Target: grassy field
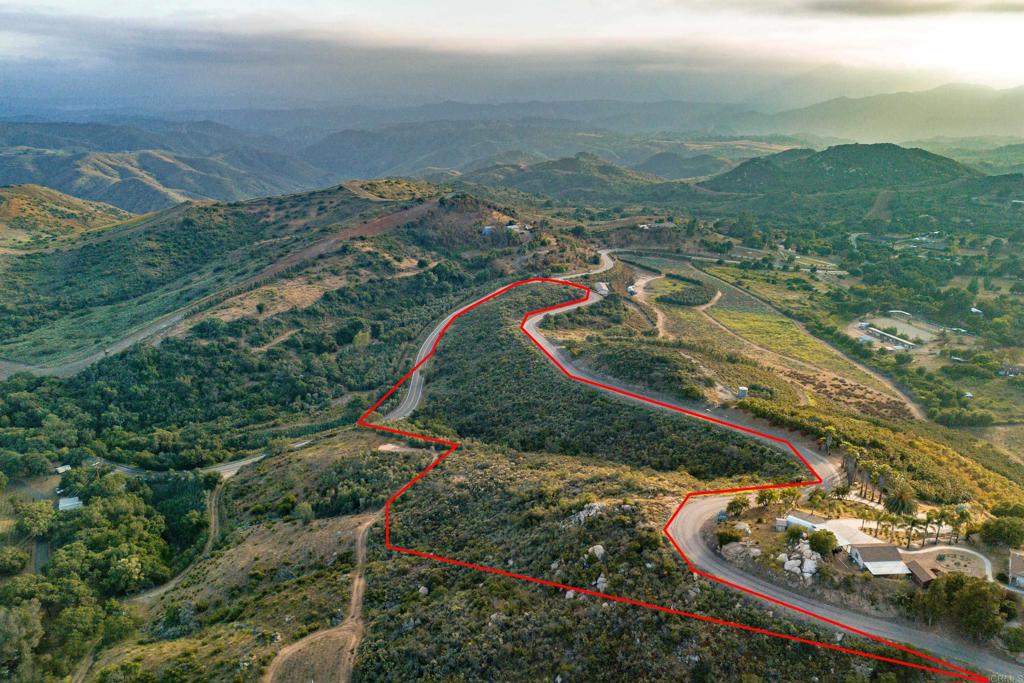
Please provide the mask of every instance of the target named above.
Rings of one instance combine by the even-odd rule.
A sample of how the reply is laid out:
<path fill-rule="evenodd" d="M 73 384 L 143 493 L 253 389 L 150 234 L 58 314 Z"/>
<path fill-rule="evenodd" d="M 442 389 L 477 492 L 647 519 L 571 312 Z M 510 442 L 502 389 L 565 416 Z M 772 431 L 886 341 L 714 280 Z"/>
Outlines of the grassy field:
<path fill-rule="evenodd" d="M 798 324 L 777 314 L 766 315 L 714 307 L 708 310 L 710 315 L 734 332 L 756 344 L 780 354 L 836 373 L 873 388 L 884 389 L 883 384 L 840 355 L 836 353 L 823 342 L 804 331 Z"/>

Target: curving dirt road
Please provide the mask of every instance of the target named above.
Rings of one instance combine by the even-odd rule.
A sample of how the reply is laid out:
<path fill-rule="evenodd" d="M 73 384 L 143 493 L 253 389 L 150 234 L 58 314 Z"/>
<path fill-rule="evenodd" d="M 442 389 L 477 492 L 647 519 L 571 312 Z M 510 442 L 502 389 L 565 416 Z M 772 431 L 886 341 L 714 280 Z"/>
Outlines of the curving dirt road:
<path fill-rule="evenodd" d="M 356 542 L 356 565 L 353 571 L 350 602 L 348 613 L 344 621 L 336 627 L 318 631 L 282 648 L 271 662 L 261 679 L 262 683 L 305 683 L 312 680 L 318 683 L 348 683 L 351 679 L 357 649 L 366 629 L 362 619 L 362 604 L 366 586 L 364 572 L 366 557 L 366 540 L 370 527 L 381 518 L 381 513 L 377 512 L 367 517 L 358 527 Z"/>

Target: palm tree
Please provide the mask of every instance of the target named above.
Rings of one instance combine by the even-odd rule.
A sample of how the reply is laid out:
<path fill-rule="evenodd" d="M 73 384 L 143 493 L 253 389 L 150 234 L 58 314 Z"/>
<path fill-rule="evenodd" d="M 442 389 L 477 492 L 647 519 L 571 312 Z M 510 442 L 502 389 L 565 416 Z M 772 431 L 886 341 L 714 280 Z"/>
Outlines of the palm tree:
<path fill-rule="evenodd" d="M 947 525 L 951 519 L 951 512 L 948 507 L 943 507 L 935 514 L 936 529 L 934 541 L 933 545 L 938 545 L 940 532 L 943 525 Z"/>
<path fill-rule="evenodd" d="M 885 503 L 885 507 L 891 512 L 898 514 L 912 514 L 916 508 L 916 504 L 913 497 L 913 493 L 909 486 L 902 482 L 895 485 Z"/>
<path fill-rule="evenodd" d="M 882 528 L 886 520 L 884 511 L 872 508 L 870 511 L 874 525 L 873 529 L 875 537 L 881 537 L 882 533 Z"/>
<path fill-rule="evenodd" d="M 937 512 L 932 510 L 925 510 L 925 522 L 923 530 L 926 537 L 932 524 L 936 522 L 937 516 Z M 938 529 L 939 524 L 936 524 Z M 923 547 L 924 542 L 922 542 Z M 938 533 L 937 531 L 936 537 Z"/>
<path fill-rule="evenodd" d="M 970 520 L 971 516 L 969 506 L 965 503 L 961 503 L 956 508 L 954 520 L 954 525 L 956 533 L 956 543 L 959 543 L 962 527 Z"/>
<path fill-rule="evenodd" d="M 910 515 L 904 518 L 905 520 L 907 535 L 907 548 L 909 551 L 912 541 L 915 528 L 917 528 L 919 521 L 916 516 Z"/>
<path fill-rule="evenodd" d="M 869 471 L 869 476 L 872 487 L 878 492 L 879 498 L 879 503 L 881 500 L 881 490 L 880 485 L 881 473 L 877 468 L 873 467 Z M 874 492 L 871 493 L 869 500 L 874 503 Z"/>

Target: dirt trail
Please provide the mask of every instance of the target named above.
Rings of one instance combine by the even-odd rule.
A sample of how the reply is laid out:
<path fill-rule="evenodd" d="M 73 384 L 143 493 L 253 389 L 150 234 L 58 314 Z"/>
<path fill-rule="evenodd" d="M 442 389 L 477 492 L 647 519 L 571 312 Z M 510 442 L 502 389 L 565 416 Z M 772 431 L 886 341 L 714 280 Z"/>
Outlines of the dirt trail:
<path fill-rule="evenodd" d="M 702 313 L 719 302 L 723 294 L 724 293 L 720 290 L 716 290 L 716 292 L 710 301 L 694 308 Z"/>
<path fill-rule="evenodd" d="M 341 183 L 343 187 L 359 197 L 370 201 L 379 202 L 390 201 L 385 198 L 376 195 L 365 189 L 360 181 L 349 181 Z"/>
<path fill-rule="evenodd" d="M 307 683 L 312 680 L 318 683 L 348 683 L 351 679 L 357 649 L 366 628 L 362 618 L 362 604 L 366 586 L 364 572 L 366 557 L 366 541 L 370 527 L 381 518 L 379 512 L 370 516 L 358 527 L 356 543 L 356 565 L 352 574 L 351 598 L 348 613 L 344 621 L 336 627 L 315 632 L 281 649 L 268 667 L 260 683 Z"/>
<path fill-rule="evenodd" d="M 211 493 L 207 504 L 209 524 L 208 537 L 201 552 L 191 564 L 184 570 L 165 583 L 131 597 L 126 601 L 145 606 L 151 605 L 164 594 L 176 586 L 188 572 L 188 570 L 209 555 L 215 542 L 219 538 L 221 526 L 221 500 L 224 486 L 221 482 Z"/>
<path fill-rule="evenodd" d="M 667 337 L 665 314 L 656 306 L 655 306 L 648 300 L 646 287 L 650 282 L 664 277 L 664 275 L 646 274 L 640 275 L 639 271 L 636 271 L 638 276 L 634 284 L 637 293 L 635 298 L 653 311 L 655 315 L 655 323 L 659 338 Z"/>

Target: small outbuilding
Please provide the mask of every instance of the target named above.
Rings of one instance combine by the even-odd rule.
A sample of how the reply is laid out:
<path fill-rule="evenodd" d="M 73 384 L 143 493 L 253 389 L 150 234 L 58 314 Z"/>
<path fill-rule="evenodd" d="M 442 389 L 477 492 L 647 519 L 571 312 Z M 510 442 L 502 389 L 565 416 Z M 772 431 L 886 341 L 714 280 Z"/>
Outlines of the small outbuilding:
<path fill-rule="evenodd" d="M 57 504 L 57 510 L 61 512 L 73 510 L 83 507 L 83 503 L 80 498 L 76 496 L 77 497 L 59 497 Z"/>
<path fill-rule="evenodd" d="M 60 465 L 55 468 L 54 472 L 59 475 L 64 474 L 72 469 L 70 465 Z"/>
<path fill-rule="evenodd" d="M 916 560 L 911 560 L 905 564 L 910 572 L 911 579 L 919 586 L 926 589 L 937 576 L 933 571 Z"/>
<path fill-rule="evenodd" d="M 795 525 L 805 528 L 812 532 L 826 528 L 825 524 L 828 520 L 823 517 L 809 513 L 797 510 L 791 510 L 787 513 L 786 520 L 786 528 Z"/>

